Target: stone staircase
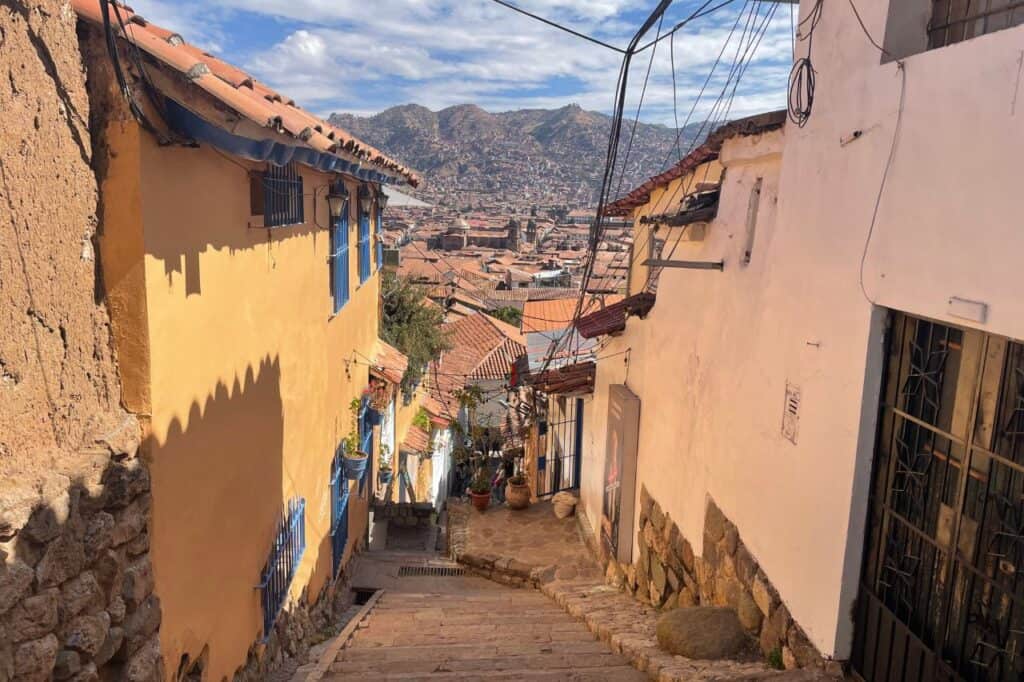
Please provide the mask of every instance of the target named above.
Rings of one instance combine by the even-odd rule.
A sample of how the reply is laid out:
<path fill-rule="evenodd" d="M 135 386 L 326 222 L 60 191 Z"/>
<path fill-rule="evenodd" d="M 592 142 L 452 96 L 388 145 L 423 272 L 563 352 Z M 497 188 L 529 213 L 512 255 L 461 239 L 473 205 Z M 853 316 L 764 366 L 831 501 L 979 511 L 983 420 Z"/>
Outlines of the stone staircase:
<path fill-rule="evenodd" d="M 645 680 L 649 678 L 594 638 L 587 628 L 537 591 L 506 588 L 438 593 L 384 592 L 328 668 L 323 680 L 560 680 L 584 682 Z"/>

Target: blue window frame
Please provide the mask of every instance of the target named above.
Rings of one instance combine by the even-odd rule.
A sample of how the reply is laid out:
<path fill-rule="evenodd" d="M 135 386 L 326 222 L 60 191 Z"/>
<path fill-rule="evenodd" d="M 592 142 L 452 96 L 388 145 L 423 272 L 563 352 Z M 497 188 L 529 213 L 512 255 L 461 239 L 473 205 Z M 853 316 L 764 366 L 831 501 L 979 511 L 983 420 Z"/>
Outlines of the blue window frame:
<path fill-rule="evenodd" d="M 363 397 L 359 418 L 359 427 L 360 447 L 361 451 L 367 453 L 370 459 L 359 485 L 360 496 L 364 491 L 364 483 L 372 468 L 373 456 L 373 425 L 372 420 L 369 414 L 369 403 L 367 399 Z"/>
<path fill-rule="evenodd" d="M 303 179 L 294 163 L 290 163 L 284 166 L 269 165 L 267 170 L 259 177 L 259 183 L 254 182 L 251 190 L 262 193 L 262 211 L 265 227 L 277 227 L 304 223 L 304 210 Z M 258 211 L 260 200 L 254 196 L 251 201 L 254 211 Z"/>
<path fill-rule="evenodd" d="M 263 614 L 264 640 L 268 638 L 278 615 L 287 599 L 289 588 L 305 549 L 305 500 L 301 498 L 294 498 L 288 502 L 285 513 L 279 523 L 267 562 L 261 574 L 260 590 Z"/>
<path fill-rule="evenodd" d="M 343 448 L 339 446 L 332 461 L 330 482 L 331 504 L 331 529 L 333 568 L 333 575 L 336 577 L 341 567 L 341 562 L 348 539 L 348 514 L 349 489 L 347 480 L 344 475 L 342 459 L 343 455 Z"/>
<path fill-rule="evenodd" d="M 349 299 L 349 212 L 348 203 L 346 202 L 342 215 L 333 222 L 331 230 L 331 282 L 334 307 L 334 313 L 339 312 Z"/>
<path fill-rule="evenodd" d="M 359 220 L 359 232 L 358 236 L 359 258 L 359 272 L 361 284 L 370 278 L 372 271 L 370 259 L 371 250 L 370 237 L 370 214 L 361 210 Z"/>
<path fill-rule="evenodd" d="M 383 243 L 382 239 L 383 229 L 383 209 L 378 208 L 377 212 L 376 229 L 376 270 L 379 271 L 382 266 L 383 260 Z"/>

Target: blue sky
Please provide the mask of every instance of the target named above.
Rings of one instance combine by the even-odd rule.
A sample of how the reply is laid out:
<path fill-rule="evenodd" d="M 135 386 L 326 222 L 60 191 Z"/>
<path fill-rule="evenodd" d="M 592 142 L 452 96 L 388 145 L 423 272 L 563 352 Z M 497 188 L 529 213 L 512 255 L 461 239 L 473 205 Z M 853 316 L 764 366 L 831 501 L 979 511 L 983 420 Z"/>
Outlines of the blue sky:
<path fill-rule="evenodd" d="M 179 32 L 188 40 L 238 65 L 319 115 L 338 110 L 368 115 L 397 104 L 416 102 L 435 110 L 460 103 L 475 103 L 492 112 L 523 108 L 555 108 L 571 103 L 606 113 L 611 110 L 621 55 L 540 24 L 487 0 L 131 0 L 132 7 L 149 20 Z M 676 86 L 675 107 L 681 121 L 686 117 L 719 52 L 726 54 L 696 106 L 695 120 L 703 120 L 724 88 L 735 53 L 749 50 L 755 56 L 731 99 L 730 118 L 782 107 L 792 51 L 790 5 L 780 5 L 756 48 L 741 39 L 744 27 L 768 14 L 772 3 L 738 0 L 676 33 L 674 44 Z M 655 0 L 515 0 L 515 4 L 622 47 L 656 4 Z M 665 39 L 656 50 L 640 119 L 672 125 L 674 118 L 670 47 Z M 628 109 L 634 114 L 650 56 L 651 50 L 634 58 Z M 703 3 L 694 0 L 676 0 L 665 17 L 665 30 Z"/>

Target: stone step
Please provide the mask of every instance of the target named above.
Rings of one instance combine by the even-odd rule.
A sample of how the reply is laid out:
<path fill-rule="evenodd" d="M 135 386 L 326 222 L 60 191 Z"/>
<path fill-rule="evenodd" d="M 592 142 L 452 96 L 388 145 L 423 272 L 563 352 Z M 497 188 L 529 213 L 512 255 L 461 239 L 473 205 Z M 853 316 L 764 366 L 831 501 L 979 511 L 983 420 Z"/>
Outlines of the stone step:
<path fill-rule="evenodd" d="M 423 673 L 414 672 L 402 673 L 380 670 L 374 671 L 368 675 L 361 673 L 355 679 L 351 673 L 328 673 L 323 679 L 332 682 L 346 682 L 353 679 L 379 680 L 400 682 L 434 682 L 440 680 L 458 680 L 462 682 L 486 682 L 511 680 L 531 682 L 545 682 L 556 680 L 567 682 L 639 682 L 649 680 L 647 676 L 628 665 L 619 665 L 612 667 L 589 667 L 581 666 L 571 669 L 547 670 L 531 670 L 469 671 Z"/>
<path fill-rule="evenodd" d="M 449 629 L 444 632 L 433 633 L 428 631 L 416 633 L 398 634 L 382 630 L 372 632 L 369 628 L 356 632 L 348 647 L 357 648 L 430 645 L 446 646 L 451 644 L 474 643 L 482 644 L 495 643 L 530 644 L 528 643 L 594 641 L 594 636 L 584 629 L 552 630 L 522 632 L 514 631 L 493 631 L 478 633 L 468 630 Z"/>
<path fill-rule="evenodd" d="M 332 664 L 331 671 L 349 674 L 379 672 L 396 673 L 494 672 L 510 670 L 535 671 L 566 670 L 583 665 L 593 668 L 622 666 L 622 659 L 607 651 L 587 654 L 584 660 L 577 654 L 544 653 L 536 654 L 496 655 L 484 658 L 475 657 L 463 658 L 456 654 L 438 657 L 424 657 L 417 659 L 391 660 L 386 657 L 387 650 L 383 650 L 380 660 L 343 661 Z"/>
<path fill-rule="evenodd" d="M 555 643 L 531 642 L 511 644 L 502 642 L 487 645 L 481 644 L 454 644 L 439 648 L 433 645 L 411 646 L 397 646 L 382 648 L 363 648 L 343 649 L 338 656 L 338 662 L 426 660 L 443 660 L 453 657 L 465 659 L 488 658 L 504 655 L 538 655 L 552 653 L 582 655 L 608 653 L 608 647 L 592 639 L 585 641 L 567 641 Z"/>
<path fill-rule="evenodd" d="M 442 627 L 483 625 L 492 626 L 520 626 L 534 624 L 571 624 L 578 627 L 578 621 L 563 612 L 543 612 L 509 615 L 498 613 L 434 614 L 404 614 L 393 616 L 381 613 L 371 624 L 386 624 L 390 627 L 407 630 L 420 630 L 425 627 Z"/>

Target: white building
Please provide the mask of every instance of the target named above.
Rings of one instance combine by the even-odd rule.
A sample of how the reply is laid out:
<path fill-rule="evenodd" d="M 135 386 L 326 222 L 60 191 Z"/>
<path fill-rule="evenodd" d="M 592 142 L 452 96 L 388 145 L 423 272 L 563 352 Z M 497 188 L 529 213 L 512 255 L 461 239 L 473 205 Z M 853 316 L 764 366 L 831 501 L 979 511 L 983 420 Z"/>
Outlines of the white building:
<path fill-rule="evenodd" d="M 1017 576 L 1024 559 L 1024 344 L 1024 302 L 1017 280 L 1024 245 L 1017 166 L 1024 150 L 1024 27 L 1001 28 L 1024 21 L 1020 2 L 855 1 L 866 32 L 848 2 L 824 2 L 811 56 L 817 77 L 817 98 L 806 126 L 771 127 L 768 116 L 724 131 L 676 177 L 659 177 L 623 202 L 637 223 L 629 292 L 650 290 L 646 260 L 669 261 L 656 280 L 657 300 L 643 320 L 622 309 L 622 324 L 606 316 L 580 322 L 603 340 L 593 394 L 585 400 L 581 495 L 587 519 L 622 563 L 624 582 L 646 600 L 685 599 L 734 605 L 767 654 L 777 649 L 788 665 L 814 665 L 822 658 L 847 661 L 864 680 L 1015 680 L 1024 674 L 1024 590 Z M 679 585 L 658 590 L 668 567 Z M 804 0 L 800 16 L 808 17 L 818 0 Z"/>

